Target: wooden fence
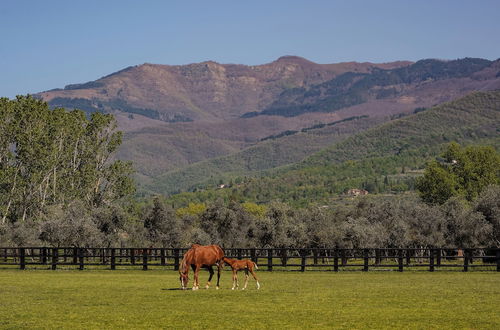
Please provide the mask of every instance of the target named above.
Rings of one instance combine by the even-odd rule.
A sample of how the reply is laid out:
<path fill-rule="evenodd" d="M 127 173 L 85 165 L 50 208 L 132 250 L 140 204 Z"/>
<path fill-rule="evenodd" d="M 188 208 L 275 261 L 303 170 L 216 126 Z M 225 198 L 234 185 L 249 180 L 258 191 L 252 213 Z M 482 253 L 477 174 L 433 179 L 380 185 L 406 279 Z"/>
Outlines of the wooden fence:
<path fill-rule="evenodd" d="M 500 272 L 500 248 L 450 249 L 443 248 L 421 249 L 397 249 L 393 248 L 371 249 L 290 249 L 226 248 L 224 254 L 228 257 L 240 259 L 247 258 L 257 263 L 259 267 L 269 271 L 278 270 L 293 270 L 297 271 L 316 270 L 335 271 L 358 270 L 362 271 L 377 270 L 395 270 L 401 272 L 405 270 L 460 270 L 467 271 L 472 270 L 495 271 Z M 46 268 L 55 270 L 59 268 L 76 268 L 82 270 L 88 268 L 120 269 L 141 268 L 147 270 L 153 267 L 178 270 L 182 255 L 188 250 L 184 248 L 71 248 L 35 247 L 5 248 L 0 247 L 0 268 Z"/>

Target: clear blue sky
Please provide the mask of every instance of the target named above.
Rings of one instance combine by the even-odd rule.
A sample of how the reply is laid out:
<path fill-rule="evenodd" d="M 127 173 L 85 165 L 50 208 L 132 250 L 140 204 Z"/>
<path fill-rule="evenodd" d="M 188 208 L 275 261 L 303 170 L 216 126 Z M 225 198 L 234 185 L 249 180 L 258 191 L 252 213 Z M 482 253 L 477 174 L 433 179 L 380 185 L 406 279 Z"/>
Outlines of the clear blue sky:
<path fill-rule="evenodd" d="M 46 1 L 0 0 L 0 96 L 13 97 L 18 94 L 32 93 L 93 80 L 126 67 L 146 62 L 164 64 L 183 64 L 212 60 L 223 63 L 260 64 L 270 62 L 283 55 L 298 55 L 319 63 L 332 63 L 344 61 L 359 61 L 382 62 L 428 58 L 453 59 L 467 57 L 480 57 L 492 60 L 500 57 L 500 1 L 423 0 L 309 1 L 282 0 L 220 1 L 215 0 L 195 1 L 136 1 L 120 0 Z"/>

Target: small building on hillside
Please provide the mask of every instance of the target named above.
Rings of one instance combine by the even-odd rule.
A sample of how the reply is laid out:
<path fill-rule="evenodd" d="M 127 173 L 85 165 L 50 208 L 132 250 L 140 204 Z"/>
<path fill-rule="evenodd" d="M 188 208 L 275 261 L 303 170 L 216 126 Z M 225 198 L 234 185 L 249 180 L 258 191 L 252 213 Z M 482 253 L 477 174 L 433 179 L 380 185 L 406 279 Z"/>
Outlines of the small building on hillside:
<path fill-rule="evenodd" d="M 354 196 L 367 195 L 368 193 L 368 191 L 367 190 L 359 189 L 349 189 L 346 193 L 346 195 L 350 196 Z"/>

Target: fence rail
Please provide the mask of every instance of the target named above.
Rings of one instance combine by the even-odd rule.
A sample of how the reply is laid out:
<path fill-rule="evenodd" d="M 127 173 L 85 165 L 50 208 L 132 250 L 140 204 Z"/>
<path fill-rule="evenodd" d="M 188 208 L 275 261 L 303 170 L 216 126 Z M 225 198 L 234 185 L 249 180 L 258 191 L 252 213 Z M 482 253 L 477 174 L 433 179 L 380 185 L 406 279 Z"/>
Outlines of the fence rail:
<path fill-rule="evenodd" d="M 437 248 L 402 249 L 390 248 L 366 249 L 327 249 L 323 248 L 293 249 L 225 248 L 225 256 L 240 259 L 249 258 L 268 271 L 279 270 L 294 270 L 298 271 L 315 270 L 335 271 L 356 270 L 364 271 L 375 270 L 395 270 L 401 272 L 405 270 L 427 270 L 432 272 L 436 270 L 458 270 L 467 271 L 472 270 L 495 271 L 500 272 L 500 248 L 469 248 L 459 249 Z M 63 267 L 77 268 L 81 270 L 94 267 L 114 270 L 118 268 L 141 268 L 145 270 L 154 267 L 160 267 L 178 270 L 180 261 L 187 248 L 102 248 L 46 247 L 0 247 L 0 267 L 26 269 L 27 267 L 56 269 Z"/>

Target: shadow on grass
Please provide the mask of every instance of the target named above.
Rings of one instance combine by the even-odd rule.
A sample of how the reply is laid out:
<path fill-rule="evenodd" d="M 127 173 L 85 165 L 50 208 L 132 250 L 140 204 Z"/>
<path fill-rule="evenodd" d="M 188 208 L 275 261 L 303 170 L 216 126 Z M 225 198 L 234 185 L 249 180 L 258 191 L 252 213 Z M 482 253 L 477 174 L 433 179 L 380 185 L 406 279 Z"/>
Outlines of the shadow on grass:
<path fill-rule="evenodd" d="M 160 290 L 165 291 L 178 291 L 176 290 L 180 291 L 183 291 L 183 289 L 179 288 L 163 288 Z"/>

